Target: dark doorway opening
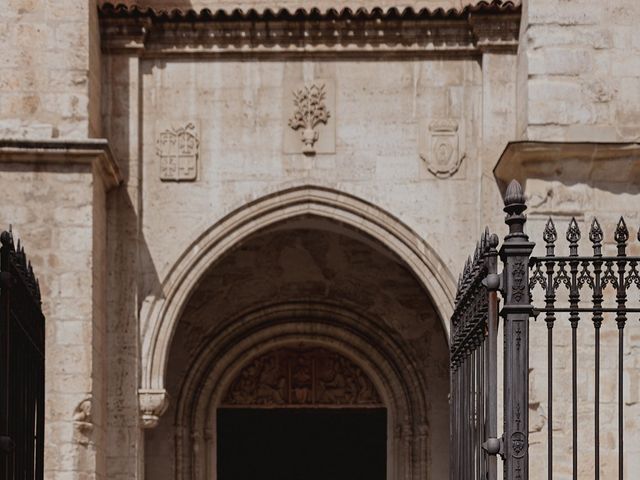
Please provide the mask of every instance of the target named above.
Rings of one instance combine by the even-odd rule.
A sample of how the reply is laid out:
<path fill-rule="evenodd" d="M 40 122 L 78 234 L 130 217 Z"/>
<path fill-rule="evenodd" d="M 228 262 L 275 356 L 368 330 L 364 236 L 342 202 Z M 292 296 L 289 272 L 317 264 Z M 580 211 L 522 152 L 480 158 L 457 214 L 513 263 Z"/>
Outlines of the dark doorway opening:
<path fill-rule="evenodd" d="M 387 428 L 386 409 L 381 408 L 365 409 L 219 409 L 217 417 L 217 462 L 218 480 L 386 480 L 386 462 Z"/>

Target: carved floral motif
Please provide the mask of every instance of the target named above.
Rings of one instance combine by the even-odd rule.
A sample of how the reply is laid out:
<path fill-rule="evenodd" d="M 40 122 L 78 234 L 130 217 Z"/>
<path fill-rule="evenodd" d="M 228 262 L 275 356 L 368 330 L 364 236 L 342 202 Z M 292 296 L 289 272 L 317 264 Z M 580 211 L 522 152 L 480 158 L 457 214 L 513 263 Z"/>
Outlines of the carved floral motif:
<path fill-rule="evenodd" d="M 160 179 L 166 181 L 192 181 L 196 179 L 197 173 L 197 164 L 199 152 L 199 140 L 197 134 L 195 125 L 192 123 L 187 123 L 184 127 L 178 128 L 170 128 L 165 130 L 160 133 L 156 141 L 156 152 L 160 162 Z"/>
<path fill-rule="evenodd" d="M 325 103 L 326 97 L 326 88 L 325 84 L 313 84 L 293 91 L 293 101 L 295 109 L 293 114 L 288 123 L 289 127 L 296 131 L 301 130 L 301 140 L 303 144 L 302 152 L 306 154 L 314 154 L 315 150 L 314 146 L 320 137 L 317 128 L 320 124 L 326 124 L 330 116 L 330 114 Z"/>
<path fill-rule="evenodd" d="M 256 358 L 243 368 L 231 384 L 222 403 L 227 406 L 319 406 L 328 405 L 361 406 L 381 405 L 381 400 L 372 382 L 362 370 L 351 361 L 336 353 L 323 348 L 286 348 L 269 352 Z"/>

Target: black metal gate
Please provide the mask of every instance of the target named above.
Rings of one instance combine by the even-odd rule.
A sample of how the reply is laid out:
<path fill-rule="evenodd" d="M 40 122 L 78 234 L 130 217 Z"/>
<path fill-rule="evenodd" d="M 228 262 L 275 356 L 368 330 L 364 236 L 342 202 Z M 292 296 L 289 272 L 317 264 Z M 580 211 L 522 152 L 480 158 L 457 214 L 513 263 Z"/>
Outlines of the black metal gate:
<path fill-rule="evenodd" d="M 41 309 L 39 286 L 32 269 L 20 244 L 15 247 L 11 233 L 5 231 L 0 236 L 1 245 L 0 250 L 0 478 L 8 480 L 30 480 L 43 478 L 44 420 L 44 333 L 45 321 Z"/>
<path fill-rule="evenodd" d="M 547 478 L 554 478 L 553 418 L 554 394 L 554 326 L 563 319 L 571 326 L 572 479 L 577 480 L 580 454 L 578 431 L 583 427 L 578 421 L 578 326 L 588 318 L 594 330 L 594 353 L 592 373 L 594 385 L 593 422 L 594 479 L 600 479 L 601 328 L 608 314 L 617 327 L 617 435 L 618 479 L 624 479 L 624 362 L 625 328 L 631 314 L 640 313 L 640 308 L 629 304 L 629 293 L 633 286 L 640 288 L 640 256 L 628 256 L 630 233 L 622 217 L 612 236 L 616 246 L 615 255 L 606 255 L 604 251 L 604 232 L 595 218 L 589 231 L 590 255 L 579 255 L 580 230 L 575 219 L 570 221 L 566 235 L 568 250 L 567 255 L 556 255 L 557 232 L 552 219 L 548 220 L 543 236 L 546 250 L 544 256 L 532 257 L 534 246 L 525 232 L 525 197 L 521 186 L 514 180 L 506 190 L 504 210 L 509 231 L 497 253 L 498 238 L 485 233 L 473 257 L 469 259 L 460 278 L 454 313 L 451 320 L 451 480 L 495 480 L 497 476 L 496 455 L 502 456 L 505 480 L 529 480 L 529 346 L 530 320 L 543 314 L 546 327 L 547 427 L 546 464 Z M 496 424 L 498 397 L 497 372 L 498 292 L 503 304 L 499 314 L 503 319 L 503 434 L 498 438 Z M 532 299 L 532 292 L 536 287 L 542 290 L 543 300 L 538 306 Z M 558 292 L 566 288 L 566 301 L 560 302 Z M 502 273 L 497 275 L 497 254 L 501 261 Z M 612 299 L 607 303 L 607 289 Z"/>

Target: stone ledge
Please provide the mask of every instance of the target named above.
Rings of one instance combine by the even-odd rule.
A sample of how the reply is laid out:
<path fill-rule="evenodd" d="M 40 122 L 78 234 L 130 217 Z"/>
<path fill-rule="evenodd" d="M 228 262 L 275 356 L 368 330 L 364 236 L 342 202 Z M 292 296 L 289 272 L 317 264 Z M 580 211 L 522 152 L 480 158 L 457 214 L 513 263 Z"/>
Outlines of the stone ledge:
<path fill-rule="evenodd" d="M 119 166 L 106 139 L 68 140 L 50 139 L 46 140 L 0 139 L 0 162 L 5 163 L 64 164 L 96 164 L 106 189 L 109 190 L 119 185 L 123 180 Z"/>
<path fill-rule="evenodd" d="M 477 55 L 488 51 L 495 52 L 516 53 L 518 44 L 521 6 L 512 2 L 482 2 L 459 10 L 415 10 L 409 7 L 401 11 L 395 8 L 384 10 L 378 8 L 353 11 L 349 9 L 321 11 L 316 9 L 274 12 L 268 9 L 261 12 L 251 9 L 245 12 L 237 9 L 232 12 L 221 10 L 154 11 L 155 9 L 106 3 L 99 8 L 102 48 L 104 52 L 156 56 L 183 54 L 200 55 L 239 55 L 328 54 L 377 55 L 381 53 L 410 55 L 449 54 Z"/>
<path fill-rule="evenodd" d="M 503 196 L 509 182 L 514 178 L 523 185 L 530 178 L 559 181 L 567 183 L 610 183 L 627 184 L 640 182 L 640 143 L 561 142 L 548 142 L 518 141 L 508 143 L 493 171 Z"/>

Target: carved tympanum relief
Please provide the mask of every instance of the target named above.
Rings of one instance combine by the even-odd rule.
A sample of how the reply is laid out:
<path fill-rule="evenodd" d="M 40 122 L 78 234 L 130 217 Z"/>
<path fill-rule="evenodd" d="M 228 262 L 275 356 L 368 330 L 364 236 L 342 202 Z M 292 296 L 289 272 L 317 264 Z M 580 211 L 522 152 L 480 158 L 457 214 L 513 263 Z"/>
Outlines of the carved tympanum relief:
<path fill-rule="evenodd" d="M 197 168 L 199 153 L 199 140 L 196 126 L 194 122 L 188 122 L 184 126 L 161 129 L 156 140 L 156 152 L 160 165 L 160 179 L 164 181 L 194 181 L 197 177 Z"/>
<path fill-rule="evenodd" d="M 465 155 L 461 143 L 460 127 L 457 121 L 450 119 L 431 119 L 424 121 L 421 127 L 420 155 L 425 162 L 428 169 L 431 173 L 437 177 L 442 178 L 450 177 L 458 171 Z"/>
<path fill-rule="evenodd" d="M 333 120 L 333 114 L 335 99 L 333 84 L 330 80 L 317 80 L 310 83 L 299 83 L 288 86 L 285 90 L 285 110 L 288 120 L 288 127 L 285 132 L 284 147 L 286 153 L 303 153 L 309 155 L 320 153 L 333 153 L 335 149 L 335 136 Z"/>
<path fill-rule="evenodd" d="M 379 395 L 371 381 L 361 368 L 348 359 L 335 352 L 322 348 L 284 348 L 269 352 L 256 358 L 243 368 L 231 384 L 222 402 L 222 406 L 327 406 L 331 405 L 350 406 L 378 406 L 382 405 Z"/>

